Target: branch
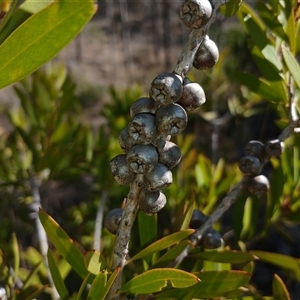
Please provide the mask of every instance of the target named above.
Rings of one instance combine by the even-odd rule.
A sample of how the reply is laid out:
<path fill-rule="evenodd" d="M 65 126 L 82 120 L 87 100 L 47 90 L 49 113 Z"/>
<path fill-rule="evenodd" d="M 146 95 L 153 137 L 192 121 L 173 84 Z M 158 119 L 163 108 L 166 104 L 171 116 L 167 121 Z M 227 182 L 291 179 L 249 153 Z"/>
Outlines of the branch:
<path fill-rule="evenodd" d="M 118 267 L 120 267 L 120 271 L 110 290 L 110 291 L 106 299 L 117 299 L 120 297 L 115 293 L 122 286 L 122 274 L 123 268 L 126 262 L 126 257 L 128 253 L 128 245 L 130 240 L 131 232 L 132 227 L 135 220 L 138 209 L 138 201 L 141 188 L 142 184 L 143 175 L 137 175 L 135 179 L 131 184 L 130 188 L 123 211 L 123 213 L 119 227 L 119 230 L 116 235 L 116 241 L 113 253 L 113 259 L 112 270 L 114 270 Z"/>

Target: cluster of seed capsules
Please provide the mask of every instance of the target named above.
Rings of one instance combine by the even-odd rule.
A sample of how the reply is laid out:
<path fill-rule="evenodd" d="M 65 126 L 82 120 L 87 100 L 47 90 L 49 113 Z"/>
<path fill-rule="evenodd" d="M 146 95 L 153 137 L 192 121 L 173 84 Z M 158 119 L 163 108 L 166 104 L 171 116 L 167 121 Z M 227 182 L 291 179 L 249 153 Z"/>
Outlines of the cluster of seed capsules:
<path fill-rule="evenodd" d="M 137 175 L 141 178 L 142 186 L 139 195 L 139 209 L 149 215 L 155 214 L 166 205 L 166 197 L 161 190 L 169 186 L 172 182 L 172 169 L 181 161 L 181 153 L 179 147 L 170 140 L 171 136 L 181 133 L 186 128 L 188 120 L 187 112 L 196 109 L 206 101 L 205 94 L 201 86 L 197 83 L 191 82 L 187 77 L 183 78 L 174 72 L 172 73 L 161 73 L 152 81 L 148 97 L 137 99 L 132 105 L 130 109 L 131 120 L 127 127 L 122 131 L 119 137 L 119 143 L 124 153 L 113 158 L 110 163 L 111 170 L 115 179 L 119 184 L 126 185 L 134 181 Z M 212 6 L 209 0 L 187 0 L 181 6 L 179 12 L 180 18 L 184 24 L 193 29 L 200 29 L 207 23 L 212 14 Z M 219 59 L 219 53 L 216 44 L 206 35 L 196 53 L 193 64 L 196 69 L 203 70 L 213 67 Z M 110 211 L 106 216 L 104 222 L 105 227 L 113 234 L 117 233 L 122 215 L 122 208 L 117 208 Z"/>
<path fill-rule="evenodd" d="M 269 182 L 268 178 L 264 175 L 258 175 L 261 171 L 264 164 L 272 157 L 279 157 L 282 153 L 284 149 L 284 143 L 279 139 L 275 139 L 263 144 L 262 142 L 255 140 L 249 141 L 246 146 L 244 151 L 245 155 L 240 159 L 239 164 L 239 168 L 243 174 L 251 176 L 247 186 L 249 191 L 249 192 L 257 196 L 261 196 L 267 192 L 269 188 Z"/>

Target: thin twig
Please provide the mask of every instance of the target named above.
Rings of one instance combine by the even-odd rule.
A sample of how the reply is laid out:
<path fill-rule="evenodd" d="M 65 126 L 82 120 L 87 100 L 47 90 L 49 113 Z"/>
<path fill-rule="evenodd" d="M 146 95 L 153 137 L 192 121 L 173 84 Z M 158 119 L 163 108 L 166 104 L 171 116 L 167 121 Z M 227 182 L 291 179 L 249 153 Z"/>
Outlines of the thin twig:
<path fill-rule="evenodd" d="M 122 281 L 122 271 L 124 266 L 126 262 L 126 257 L 128 253 L 128 245 L 130 240 L 131 232 L 132 227 L 135 220 L 138 209 L 138 201 L 141 188 L 143 175 L 137 175 L 135 179 L 131 184 L 130 188 L 123 211 L 123 213 L 119 227 L 119 230 L 116 235 L 116 241 L 113 253 L 113 257 L 112 270 L 114 270 L 118 267 L 120 267 L 120 271 L 110 290 L 110 291 L 106 299 L 119 299 L 119 295 L 116 294 L 116 291 L 121 287 Z"/>
<path fill-rule="evenodd" d="M 29 206 L 32 208 L 33 212 L 31 213 L 31 217 L 35 220 L 38 239 L 39 243 L 40 251 L 46 266 L 49 283 L 50 286 L 52 291 L 52 299 L 60 299 L 59 295 L 54 284 L 50 271 L 48 261 L 47 252 L 49 247 L 46 233 L 42 225 L 38 216 L 38 210 L 42 207 L 39 190 L 39 180 L 36 175 L 31 173 L 29 178 L 30 180 L 31 192 L 33 199 L 33 203 Z"/>
<path fill-rule="evenodd" d="M 107 201 L 108 196 L 106 191 L 103 191 L 99 200 L 99 201 L 96 218 L 95 222 L 94 239 L 93 248 L 96 250 L 100 251 L 101 249 L 101 234 L 102 230 L 103 214 L 104 208 Z"/>

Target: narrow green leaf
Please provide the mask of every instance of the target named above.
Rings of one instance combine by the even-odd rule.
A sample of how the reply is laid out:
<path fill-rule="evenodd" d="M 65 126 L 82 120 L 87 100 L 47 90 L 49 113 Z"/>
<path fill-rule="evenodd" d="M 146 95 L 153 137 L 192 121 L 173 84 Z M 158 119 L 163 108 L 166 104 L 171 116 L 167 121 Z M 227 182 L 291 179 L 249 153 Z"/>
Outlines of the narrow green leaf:
<path fill-rule="evenodd" d="M 280 277 L 276 274 L 275 273 L 274 278 L 272 284 L 273 297 L 274 299 L 287 300 L 291 300 L 290 296 L 286 287 L 284 283 Z"/>
<path fill-rule="evenodd" d="M 162 288 L 167 286 L 167 282 L 170 281 L 171 285 L 175 288 L 181 288 L 190 287 L 200 281 L 199 280 L 198 277 L 190 273 L 181 270 L 170 268 L 161 268 L 147 271 L 137 276 L 128 282 L 124 284 L 118 292 L 123 293 L 144 294 L 148 294 L 156 292 L 161 291 Z"/>
<path fill-rule="evenodd" d="M 248 15 L 244 20 L 244 24 L 245 24 L 247 30 L 254 42 L 260 50 L 264 57 L 276 67 L 277 71 L 281 71 L 282 70 L 282 66 L 280 61 L 277 56 L 275 49 L 271 42 L 268 38 L 266 34 L 266 30 L 260 27 L 260 23 L 259 25 L 255 20 L 252 15 Z"/>
<path fill-rule="evenodd" d="M 292 53 L 294 54 L 296 53 L 297 39 L 296 41 L 297 35 L 297 27 L 295 17 L 293 4 L 289 3 L 291 5 L 287 5 L 286 7 L 288 15 L 287 24 L 286 29 L 285 29 L 289 39 L 289 45 Z"/>
<path fill-rule="evenodd" d="M 88 294 L 88 300 L 100 300 L 104 299 L 103 295 L 101 295 L 105 287 L 107 279 L 107 274 L 105 273 L 99 273 L 95 278 L 92 283 Z"/>
<path fill-rule="evenodd" d="M 292 54 L 286 47 L 282 46 L 282 52 L 284 59 L 285 62 L 290 72 L 293 77 L 296 84 L 297 84 L 298 88 L 300 88 L 300 67 L 297 61 L 293 56 Z"/>
<path fill-rule="evenodd" d="M 267 100 L 274 101 L 278 101 L 282 100 L 281 96 L 276 93 L 266 82 L 260 79 L 249 74 L 242 73 L 238 72 L 233 76 L 243 85 L 244 85 L 252 92 L 259 95 Z"/>
<path fill-rule="evenodd" d="M 88 271 L 93 274 L 96 275 L 97 275 L 105 268 L 106 268 L 107 263 L 105 259 L 100 253 L 99 251 L 95 250 L 90 250 L 92 251 L 87 251 L 84 255 L 84 259 L 85 265 Z"/>
<path fill-rule="evenodd" d="M 0 18 L 0 32 L 1 32 L 3 28 L 12 15 L 17 3 L 17 0 L 13 0 L 9 3 L 7 0 L 6 3 L 0 1 L 0 12 L 1 12 L 6 14 Z M 4 6 L 7 6 L 5 7 L 6 11 L 8 8 L 8 11 L 4 12 L 3 11 Z M 7 7 L 9 4 L 9 8 Z"/>
<path fill-rule="evenodd" d="M 210 298 L 215 297 L 220 297 L 231 291 L 235 290 L 246 285 L 252 276 L 246 272 L 242 271 L 228 271 L 212 271 L 196 273 L 196 274 L 200 279 L 201 281 L 194 285 L 190 287 L 181 289 L 173 289 L 158 294 L 160 298 L 165 298 L 165 299 L 174 297 L 177 299 Z"/>
<path fill-rule="evenodd" d="M 39 212 L 39 217 L 42 224 L 46 232 L 48 237 L 59 252 L 79 275 L 84 278 L 88 273 L 84 263 L 84 259 L 82 254 L 74 242 L 59 225 L 59 224 L 52 219 L 47 213 L 40 209 Z"/>
<path fill-rule="evenodd" d="M 108 280 L 106 285 L 105 286 L 102 290 L 102 291 L 97 293 L 95 300 L 104 300 L 110 289 L 115 280 L 119 273 L 121 269 L 119 268 L 117 268 L 110 276 Z"/>
<path fill-rule="evenodd" d="M 43 286 L 36 285 L 32 285 L 26 288 L 21 290 L 20 294 L 17 295 L 15 299 L 18 300 L 30 300 L 35 299 L 48 287 L 47 285 Z"/>
<path fill-rule="evenodd" d="M 180 231 L 165 237 L 155 242 L 149 246 L 144 249 L 136 255 L 129 260 L 129 262 L 133 261 L 134 260 L 139 259 L 147 255 L 160 251 L 169 247 L 188 237 L 190 235 L 196 231 L 192 229 L 188 229 L 186 230 Z"/>
<path fill-rule="evenodd" d="M 198 258 L 209 261 L 223 263 L 240 264 L 247 263 L 256 259 L 256 257 L 255 256 L 245 252 L 241 252 L 233 250 L 215 251 L 210 251 L 195 253 L 196 254 L 193 253 L 200 250 L 195 249 L 195 250 L 191 252 L 190 256 L 193 257 Z"/>
<path fill-rule="evenodd" d="M 189 245 L 191 245 L 191 243 L 189 240 L 186 240 L 182 241 L 173 247 L 166 253 L 157 260 L 151 267 L 152 268 L 157 268 L 164 267 L 170 262 L 174 260 L 180 254 L 181 254 L 184 249 Z"/>
<path fill-rule="evenodd" d="M 68 291 L 65 285 L 62 277 L 55 261 L 52 253 L 50 249 L 48 249 L 48 251 L 47 255 L 49 267 L 54 284 L 61 299 L 69 299 Z"/>
<path fill-rule="evenodd" d="M 282 268 L 285 269 L 291 270 L 299 280 L 300 278 L 300 263 L 298 259 L 285 255 L 276 253 L 260 251 L 249 251 L 249 253 L 258 257 L 262 260 L 271 264 L 273 264 Z"/>
<path fill-rule="evenodd" d="M 81 1 L 59 0 L 54 2 L 29 18 L 10 35 L 0 47 L 1 66 L 0 67 L 0 88 L 4 87 L 23 78 L 37 69 L 46 62 L 51 59 L 78 34 L 95 13 L 96 7 L 93 0 Z"/>
<path fill-rule="evenodd" d="M 88 284 L 91 274 L 92 273 L 88 273 L 84 279 L 81 285 L 77 295 L 76 298 L 76 300 L 80 300 L 83 298 L 81 297 L 83 292 L 85 289 L 87 284 Z"/>
<path fill-rule="evenodd" d="M 194 200 L 190 199 L 189 199 L 186 204 L 184 219 L 181 226 L 180 230 L 184 230 L 189 228 L 189 224 L 192 216 L 195 204 Z M 193 197 L 194 199 L 194 196 Z"/>
<path fill-rule="evenodd" d="M 229 17 L 234 16 L 238 11 L 242 3 L 242 0 L 229 0 L 228 2 L 221 6 L 220 11 L 224 16 Z"/>
<path fill-rule="evenodd" d="M 14 266 L 14 275 L 16 279 L 18 276 L 20 264 L 20 252 L 18 243 L 17 238 L 15 233 L 13 233 L 12 236 L 12 248 L 13 252 Z"/>

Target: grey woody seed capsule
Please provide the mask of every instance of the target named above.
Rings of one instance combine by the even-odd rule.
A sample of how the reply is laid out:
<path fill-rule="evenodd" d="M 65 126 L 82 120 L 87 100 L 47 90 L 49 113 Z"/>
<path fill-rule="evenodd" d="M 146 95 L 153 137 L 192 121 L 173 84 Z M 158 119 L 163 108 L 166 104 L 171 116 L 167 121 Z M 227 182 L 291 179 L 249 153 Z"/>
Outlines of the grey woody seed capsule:
<path fill-rule="evenodd" d="M 244 152 L 246 156 L 254 156 L 258 158 L 260 160 L 264 159 L 265 155 L 265 153 L 264 144 L 261 142 L 257 140 L 252 140 L 248 142 L 245 148 Z"/>
<path fill-rule="evenodd" d="M 120 154 L 112 159 L 110 162 L 110 167 L 113 175 L 118 184 L 123 185 L 130 184 L 133 180 L 135 177 L 135 173 L 132 172 L 129 168 L 126 161 L 126 154 Z"/>
<path fill-rule="evenodd" d="M 122 150 L 126 153 L 128 152 L 131 147 L 137 144 L 137 143 L 129 133 L 128 129 L 126 126 L 121 132 L 119 136 L 119 143 Z"/>
<path fill-rule="evenodd" d="M 208 36 L 206 35 L 203 40 L 198 50 L 197 50 L 193 64 L 194 67 L 199 70 L 206 70 L 204 69 L 212 68 L 217 62 L 219 58 L 219 53 L 218 48 L 214 41 L 210 40 Z"/>
<path fill-rule="evenodd" d="M 187 114 L 186 112 L 180 105 L 176 104 L 170 104 L 168 105 L 162 106 L 158 108 L 156 116 L 156 125 L 159 132 L 165 135 L 175 135 L 180 133 L 186 128 L 188 120 Z"/>
<path fill-rule="evenodd" d="M 204 224 L 204 223 L 208 218 L 208 216 L 202 213 L 200 210 L 196 209 L 192 211 L 194 212 L 193 213 L 189 224 L 189 228 L 193 229 L 197 229 Z"/>
<path fill-rule="evenodd" d="M 158 154 L 156 148 L 152 145 L 133 145 L 127 153 L 126 157 L 126 161 L 130 170 L 135 173 L 140 174 L 146 174 L 152 170 L 157 163 L 158 161 Z"/>
<path fill-rule="evenodd" d="M 248 185 L 248 188 L 249 192 L 257 196 L 261 196 L 265 194 L 266 194 L 270 187 L 269 181 L 267 177 L 263 175 L 259 175 L 251 179 Z"/>
<path fill-rule="evenodd" d="M 179 76 L 172 73 L 161 73 L 152 81 L 149 93 L 150 97 L 154 99 L 159 105 L 165 105 L 173 103 L 179 100 L 180 97 L 182 93 L 182 82 L 179 78 Z"/>
<path fill-rule="evenodd" d="M 270 141 L 265 144 L 265 151 L 269 156 L 273 156 L 278 157 L 282 154 L 284 149 L 284 145 L 283 141 L 279 140 L 280 139 L 275 139 Z"/>
<path fill-rule="evenodd" d="M 174 168 L 180 161 L 181 159 L 181 152 L 178 146 L 174 143 L 169 141 L 165 141 L 165 145 L 164 146 L 159 152 L 159 162 L 165 165 L 170 169 Z"/>
<path fill-rule="evenodd" d="M 166 204 L 166 196 L 160 191 L 150 192 L 146 189 L 142 189 L 139 196 L 139 207 L 141 211 L 148 215 L 152 215 L 160 211 Z"/>
<path fill-rule="evenodd" d="M 207 23 L 210 18 L 212 14 L 212 6 L 209 0 L 186 0 L 181 6 L 179 10 L 179 14 L 180 18 L 184 24 L 188 27 L 193 29 L 197 29 L 202 27 Z"/>
<path fill-rule="evenodd" d="M 184 80 L 183 91 L 183 92 L 180 98 L 177 103 L 179 104 L 188 112 L 193 110 L 205 103 L 206 99 L 204 91 L 202 87 L 197 83 L 187 82 L 189 81 Z"/>
<path fill-rule="evenodd" d="M 215 249 L 221 247 L 222 243 L 222 238 L 219 232 L 218 232 L 212 227 L 210 227 L 206 232 L 203 237 L 203 246 L 208 249 Z"/>
<path fill-rule="evenodd" d="M 138 114 L 143 113 L 148 113 L 155 114 L 158 106 L 157 101 L 156 103 L 153 99 L 145 97 L 141 97 L 143 98 L 140 98 L 133 103 L 130 109 L 130 115 L 132 118 Z"/>
<path fill-rule="evenodd" d="M 239 168 L 243 174 L 256 174 L 260 172 L 261 168 L 261 164 L 258 158 L 257 158 L 253 156 L 245 156 L 241 158 L 238 164 Z"/>
<path fill-rule="evenodd" d="M 168 187 L 173 182 L 172 173 L 168 167 L 160 163 L 157 163 L 151 171 L 145 175 L 144 176 L 144 184 L 148 191 L 152 192 L 161 190 L 162 189 Z"/>
<path fill-rule="evenodd" d="M 119 228 L 120 223 L 122 216 L 123 210 L 120 208 L 115 208 L 117 209 L 113 209 L 110 211 L 108 213 L 105 217 L 104 221 L 104 225 L 105 227 L 110 233 L 115 234 L 116 234 Z"/>
<path fill-rule="evenodd" d="M 128 126 L 128 132 L 131 137 L 139 144 L 149 144 L 153 141 L 152 140 L 156 135 L 156 128 L 155 117 L 153 114 L 145 113 L 140 113 L 142 114 L 137 114 L 131 121 Z"/>

